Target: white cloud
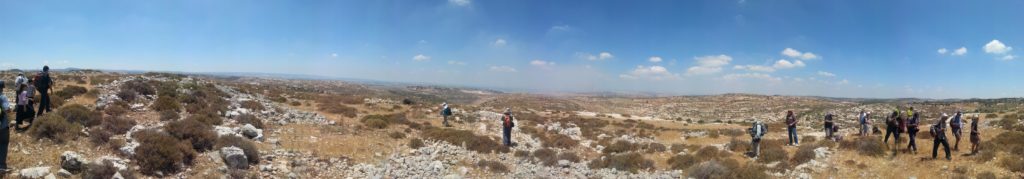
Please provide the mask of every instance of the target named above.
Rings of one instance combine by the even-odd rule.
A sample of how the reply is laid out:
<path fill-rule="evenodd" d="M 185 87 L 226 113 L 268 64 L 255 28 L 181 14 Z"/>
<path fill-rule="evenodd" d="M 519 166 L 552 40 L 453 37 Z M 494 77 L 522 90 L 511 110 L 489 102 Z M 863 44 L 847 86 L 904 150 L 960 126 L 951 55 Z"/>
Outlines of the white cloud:
<path fill-rule="evenodd" d="M 737 65 L 733 67 L 733 69 L 740 70 L 758 71 L 761 72 L 773 72 L 776 70 L 773 68 L 768 66 L 756 65 Z"/>
<path fill-rule="evenodd" d="M 637 66 L 634 70 L 627 74 L 621 74 L 619 78 L 630 79 L 644 79 L 655 80 L 674 79 L 678 78 L 678 74 L 673 74 L 664 67 L 654 65 L 656 66 L 651 66 L 647 67 L 643 66 Z"/>
<path fill-rule="evenodd" d="M 844 79 L 838 82 L 837 83 L 837 84 L 842 85 L 850 84 L 848 83 L 850 82 L 846 79 Z"/>
<path fill-rule="evenodd" d="M 987 53 L 994 54 L 1004 54 L 1012 50 L 1012 47 L 1008 46 L 1007 46 L 998 40 L 992 40 L 983 47 L 985 52 Z"/>
<path fill-rule="evenodd" d="M 768 74 L 758 73 L 743 73 L 741 74 L 728 74 L 723 76 L 722 78 L 728 80 L 750 79 L 760 79 L 772 82 L 778 82 L 782 81 L 782 79 L 777 77 L 774 77 Z"/>
<path fill-rule="evenodd" d="M 467 64 L 464 62 L 458 61 L 454 61 L 454 60 L 452 61 L 448 61 L 448 64 L 451 65 L 458 65 L 463 66 Z"/>
<path fill-rule="evenodd" d="M 514 68 L 507 66 L 491 66 L 490 69 L 490 71 L 501 72 L 516 72 L 518 71 Z"/>
<path fill-rule="evenodd" d="M 650 56 L 648 60 L 651 62 L 656 63 L 663 61 L 661 57 L 656 56 L 652 56 L 651 58 Z"/>
<path fill-rule="evenodd" d="M 809 52 L 801 52 L 797 50 L 790 48 L 785 48 L 784 50 L 780 52 L 783 55 L 788 57 L 800 59 L 805 60 L 819 59 L 820 57 L 813 53 Z"/>
<path fill-rule="evenodd" d="M 530 62 L 530 65 L 536 66 L 538 67 L 547 68 L 555 65 L 555 62 L 552 62 L 540 60 L 534 60 Z"/>
<path fill-rule="evenodd" d="M 800 60 L 796 60 L 793 62 L 791 62 L 787 60 L 778 60 L 773 66 L 774 68 L 779 69 L 785 69 L 802 67 L 807 66 Z"/>
<path fill-rule="evenodd" d="M 957 49 L 952 53 L 951 53 L 952 55 L 961 56 L 965 55 L 967 53 L 967 49 L 964 47 L 962 47 Z"/>
<path fill-rule="evenodd" d="M 1012 60 L 1016 58 L 1018 56 L 1012 55 L 1007 55 L 1000 58 L 1002 60 Z"/>
<path fill-rule="evenodd" d="M 943 55 L 947 53 L 949 51 L 945 48 L 941 48 L 937 50 L 938 53 Z"/>
<path fill-rule="evenodd" d="M 710 56 L 696 57 L 694 59 L 696 60 L 698 65 L 691 67 L 687 69 L 686 75 L 703 75 L 717 73 L 723 70 L 721 67 L 727 65 L 731 62 L 732 58 L 726 55 L 714 55 Z"/>
<path fill-rule="evenodd" d="M 499 38 L 493 42 L 493 45 L 496 46 L 504 46 L 508 43 L 507 42 L 506 40 L 502 38 Z"/>
<path fill-rule="evenodd" d="M 818 71 L 817 74 L 821 76 L 830 77 L 835 77 L 836 75 L 832 73 L 823 71 Z"/>
<path fill-rule="evenodd" d="M 614 57 L 610 52 L 602 52 L 600 53 L 599 54 L 598 59 L 603 60 L 615 58 Z"/>
<path fill-rule="evenodd" d="M 455 5 L 460 6 L 467 6 L 471 4 L 471 1 L 469 0 L 449 0 L 448 2 Z"/>
<path fill-rule="evenodd" d="M 431 57 L 421 54 L 419 54 L 411 58 L 415 61 L 428 61 L 432 58 Z"/>
<path fill-rule="evenodd" d="M 331 57 L 334 58 L 338 57 L 338 54 L 337 53 L 333 53 L 332 52 Z"/>
<path fill-rule="evenodd" d="M 555 31 L 569 31 L 573 29 L 568 25 L 556 25 L 551 27 L 550 30 Z"/>

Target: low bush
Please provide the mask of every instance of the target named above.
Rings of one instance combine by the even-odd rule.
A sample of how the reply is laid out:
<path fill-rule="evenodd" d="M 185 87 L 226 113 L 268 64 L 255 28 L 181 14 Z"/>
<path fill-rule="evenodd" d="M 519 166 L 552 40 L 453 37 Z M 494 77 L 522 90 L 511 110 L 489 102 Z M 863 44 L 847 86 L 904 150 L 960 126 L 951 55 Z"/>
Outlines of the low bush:
<path fill-rule="evenodd" d="M 136 80 L 132 80 L 124 82 L 121 86 L 121 90 L 124 91 L 132 91 L 137 93 L 140 95 L 148 96 L 149 95 L 155 95 L 156 93 L 156 89 L 150 84 L 147 81 L 139 79 L 134 79 Z"/>
<path fill-rule="evenodd" d="M 557 155 L 554 150 L 547 148 L 540 148 L 542 149 L 538 149 L 533 152 L 533 157 L 538 160 L 543 164 L 547 166 L 551 166 L 555 164 L 557 164 Z"/>
<path fill-rule="evenodd" d="M 588 164 L 590 168 L 609 168 L 624 171 L 636 172 L 642 170 L 648 170 L 653 169 L 655 163 L 651 160 L 646 158 L 640 154 L 633 152 L 628 153 L 618 154 L 606 154 L 599 158 L 593 160 Z"/>
<path fill-rule="evenodd" d="M 70 123 L 61 116 L 53 113 L 49 113 L 36 118 L 32 128 L 28 131 L 29 135 L 37 139 L 41 139 L 44 138 L 52 140 L 57 143 L 64 143 L 62 142 L 73 140 L 78 137 L 79 132 L 83 127 L 74 123 Z"/>
<path fill-rule="evenodd" d="M 703 162 L 695 166 L 693 166 L 689 169 L 690 173 L 689 172 L 689 177 L 694 178 L 730 178 L 731 170 L 717 161 L 711 160 L 713 161 L 709 161 Z"/>
<path fill-rule="evenodd" d="M 674 153 L 679 153 L 687 150 L 690 151 L 695 151 L 701 147 L 696 145 L 680 144 L 672 144 L 670 150 Z"/>
<path fill-rule="evenodd" d="M 112 161 L 105 160 L 101 163 L 90 162 L 86 164 L 83 171 L 81 175 L 82 179 L 102 179 L 113 178 L 114 174 L 120 173 L 121 177 L 128 179 L 132 179 L 136 178 L 131 171 L 118 171 L 118 169 Z"/>
<path fill-rule="evenodd" d="M 1009 156 L 1011 157 L 1006 157 L 1002 159 L 999 163 L 999 166 L 1008 170 L 1012 172 L 1024 172 L 1024 158 L 1022 158 L 1018 156 Z"/>
<path fill-rule="evenodd" d="M 602 151 L 602 152 L 607 154 L 616 153 L 622 153 L 640 149 L 640 146 L 636 144 L 627 141 L 621 140 L 617 140 L 616 142 L 610 145 L 605 147 Z"/>
<path fill-rule="evenodd" d="M 236 120 L 239 125 L 242 125 L 249 124 L 259 129 L 264 129 L 265 126 L 262 120 L 258 119 L 255 115 L 249 114 L 243 114 L 236 117 Z"/>
<path fill-rule="evenodd" d="M 422 140 L 423 139 L 416 138 L 410 139 L 408 146 L 413 149 L 418 149 L 425 146 Z"/>
<path fill-rule="evenodd" d="M 242 149 L 249 163 L 254 165 L 259 163 L 260 159 L 260 155 L 258 150 L 253 142 L 246 138 L 236 136 L 232 135 L 226 135 L 217 139 L 215 147 L 218 149 L 225 147 L 229 147 L 233 146 Z"/>
<path fill-rule="evenodd" d="M 257 101 L 253 100 L 247 100 L 249 101 L 244 101 L 240 103 L 241 107 L 244 108 L 249 109 L 255 112 L 259 112 L 264 110 L 265 109 L 263 105 Z"/>
<path fill-rule="evenodd" d="M 180 140 L 189 142 L 194 150 L 202 152 L 211 149 L 217 139 L 217 134 L 214 132 L 212 127 L 199 121 L 186 119 L 186 120 L 173 121 L 164 126 L 165 131 L 172 136 Z"/>
<path fill-rule="evenodd" d="M 202 123 L 210 126 L 215 125 L 219 125 L 223 123 L 223 119 L 218 115 L 214 114 L 216 113 L 211 114 L 207 112 L 203 113 L 195 114 L 189 116 L 184 120 L 191 120 L 198 121 Z"/>
<path fill-rule="evenodd" d="M 406 137 L 407 136 L 403 133 L 399 132 L 391 132 L 390 134 L 389 132 L 389 137 L 393 139 L 401 139 Z"/>
<path fill-rule="evenodd" d="M 149 175 L 155 175 L 158 173 L 165 175 L 173 174 L 181 170 L 184 165 L 190 165 L 196 156 L 196 153 L 187 141 L 180 141 L 171 135 L 153 130 L 143 130 L 133 134 L 133 136 L 140 144 L 135 151 L 134 159 L 139 166 L 141 173 Z"/>
<path fill-rule="evenodd" d="M 697 158 L 692 155 L 688 154 L 683 154 L 685 155 L 676 155 L 672 157 L 670 157 L 667 161 L 669 168 L 673 169 L 677 169 L 681 170 L 686 169 L 699 162 Z"/>
<path fill-rule="evenodd" d="M 359 121 L 368 127 L 372 128 L 381 129 L 385 128 L 390 125 L 395 124 L 404 124 L 413 128 L 417 129 L 422 127 L 421 125 L 410 122 L 407 120 L 405 113 L 394 113 L 396 114 L 380 115 L 371 115 L 365 116 Z"/>
<path fill-rule="evenodd" d="M 578 141 L 574 140 L 570 137 L 562 134 L 552 133 L 553 134 L 544 135 L 539 137 L 542 142 L 544 147 L 550 147 L 566 149 L 570 149 L 578 145 Z"/>
<path fill-rule="evenodd" d="M 77 104 L 73 104 L 64 106 L 57 110 L 57 113 L 68 121 L 82 125 L 88 127 L 94 126 L 102 123 L 102 114 L 98 112 L 91 110 L 83 105 Z"/>
<path fill-rule="evenodd" d="M 513 153 L 513 154 L 515 157 L 522 158 L 529 158 L 530 156 L 530 152 L 528 151 L 518 150 Z"/>
<path fill-rule="evenodd" d="M 744 141 L 734 138 L 730 141 L 730 142 L 726 144 L 726 148 L 731 151 L 734 152 L 746 152 L 751 151 L 752 147 L 751 143 L 748 141 Z"/>
<path fill-rule="evenodd" d="M 564 151 L 560 153 L 557 158 L 560 160 L 564 160 L 572 162 L 580 162 L 580 157 L 576 155 L 577 154 L 569 151 Z"/>
<path fill-rule="evenodd" d="M 180 111 L 181 107 L 181 105 L 177 98 L 172 97 L 168 96 L 159 96 L 153 103 L 151 106 L 151 110 L 152 109 L 159 112 L 166 111 L 171 111 L 176 112 Z"/>
<path fill-rule="evenodd" d="M 794 165 L 799 165 L 808 162 L 812 160 L 816 157 L 816 153 L 813 151 L 819 146 L 811 145 L 801 145 L 797 150 L 794 155 L 792 159 Z"/>
<path fill-rule="evenodd" d="M 382 129 L 386 128 L 389 124 L 388 122 L 383 119 L 379 118 L 365 118 L 365 117 L 359 122 L 362 122 L 366 127 L 378 129 Z"/>
<path fill-rule="evenodd" d="M 804 143 L 814 143 L 818 141 L 818 138 L 815 136 L 805 135 L 800 137 L 801 141 L 799 142 Z"/>
<path fill-rule="evenodd" d="M 879 157 L 884 156 L 886 152 L 885 148 L 885 144 L 881 140 L 876 137 L 863 137 L 850 140 L 845 140 L 840 142 L 840 148 L 856 150 L 860 155 Z"/>
<path fill-rule="evenodd" d="M 162 121 L 170 121 L 180 119 L 180 115 L 178 112 L 172 111 L 161 111 L 160 113 L 159 111 L 160 117 L 158 118 Z"/>
<path fill-rule="evenodd" d="M 978 173 L 976 177 L 978 179 L 995 179 L 997 178 L 995 174 L 989 171 L 985 171 L 985 172 Z"/>
<path fill-rule="evenodd" d="M 120 105 L 107 105 L 104 110 L 104 113 L 111 116 L 121 116 L 127 113 L 128 111 L 129 110 L 125 107 Z"/>
<path fill-rule="evenodd" d="M 505 153 L 509 152 L 509 149 L 489 137 L 475 135 L 473 132 L 466 130 L 451 129 L 445 128 L 427 127 L 421 134 L 424 138 L 435 140 L 444 141 L 457 146 L 465 146 L 467 149 L 482 153 L 500 152 Z"/>
<path fill-rule="evenodd" d="M 118 117 L 114 116 L 115 117 L 110 117 L 104 118 L 104 122 L 100 126 L 100 128 L 111 132 L 115 134 L 125 134 L 133 127 L 137 124 L 136 121 L 128 119 L 122 117 Z"/>
<path fill-rule="evenodd" d="M 765 179 L 770 177 L 765 173 L 766 169 L 764 166 L 751 163 L 749 163 L 744 166 L 732 170 L 732 178 L 745 179 Z"/>
<path fill-rule="evenodd" d="M 138 96 L 137 92 L 130 90 L 122 90 L 117 93 L 116 94 L 117 97 L 122 100 L 126 102 L 130 102 L 135 101 L 138 97 Z"/>
<path fill-rule="evenodd" d="M 656 143 L 652 142 L 653 143 L 649 143 L 647 149 L 647 153 L 662 152 L 666 151 L 666 146 L 660 143 Z"/>
<path fill-rule="evenodd" d="M 701 161 L 708 161 L 712 160 L 717 159 L 726 155 L 728 154 L 723 151 L 719 150 L 717 147 L 713 146 L 706 146 L 698 150 L 696 154 L 697 158 Z"/>
<path fill-rule="evenodd" d="M 52 95 L 54 96 L 58 96 L 65 99 L 69 99 L 74 97 L 80 95 L 87 93 L 89 91 L 85 88 L 80 86 L 71 85 L 67 85 L 63 89 L 59 91 L 55 91 Z"/>
<path fill-rule="evenodd" d="M 765 164 L 774 162 L 778 161 L 782 161 L 788 159 L 788 153 L 781 146 L 777 147 L 773 147 L 763 146 L 758 159 L 757 161 Z"/>
<path fill-rule="evenodd" d="M 480 160 L 476 165 L 480 168 L 484 168 L 493 173 L 505 173 L 509 172 L 509 169 L 503 164 L 499 162 L 495 161 L 484 160 Z"/>
<path fill-rule="evenodd" d="M 345 117 L 352 118 L 357 117 L 357 112 L 358 112 L 356 108 L 345 106 L 347 105 L 335 104 L 324 104 L 322 103 L 318 105 L 318 110 L 326 112 L 326 113 L 335 114 L 341 115 Z"/>

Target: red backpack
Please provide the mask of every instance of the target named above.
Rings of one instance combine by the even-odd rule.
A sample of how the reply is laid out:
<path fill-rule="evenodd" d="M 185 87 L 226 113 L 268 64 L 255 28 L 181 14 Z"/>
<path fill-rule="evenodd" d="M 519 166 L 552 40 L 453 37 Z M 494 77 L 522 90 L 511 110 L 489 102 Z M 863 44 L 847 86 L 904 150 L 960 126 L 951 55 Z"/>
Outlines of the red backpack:
<path fill-rule="evenodd" d="M 503 118 L 503 125 L 506 127 L 510 128 L 514 127 L 513 117 L 510 115 L 505 115 Z"/>

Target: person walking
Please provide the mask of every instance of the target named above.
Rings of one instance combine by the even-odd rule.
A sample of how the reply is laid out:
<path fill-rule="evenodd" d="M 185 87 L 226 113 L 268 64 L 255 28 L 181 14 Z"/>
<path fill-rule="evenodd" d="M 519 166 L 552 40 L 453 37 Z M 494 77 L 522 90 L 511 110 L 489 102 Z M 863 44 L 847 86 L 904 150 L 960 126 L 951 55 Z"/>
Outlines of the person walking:
<path fill-rule="evenodd" d="M 909 140 L 908 148 L 908 152 L 912 152 L 916 154 L 918 149 L 918 148 L 916 144 L 916 135 L 919 130 L 918 125 L 919 127 L 919 113 L 914 113 L 913 111 L 913 107 L 911 107 L 909 112 L 907 113 L 912 115 L 911 116 L 908 121 L 907 124 L 907 129 Z"/>
<path fill-rule="evenodd" d="M 958 147 L 961 139 L 962 133 L 962 125 L 964 124 L 962 120 L 962 112 L 958 110 L 952 117 L 949 121 L 949 126 L 953 135 L 955 139 L 954 148 L 953 146 L 953 151 L 959 151 L 959 147 Z"/>
<path fill-rule="evenodd" d="M 39 73 L 36 77 L 35 82 L 35 86 L 40 95 L 38 111 L 36 114 L 38 117 L 46 112 L 51 112 L 51 103 L 49 95 L 50 91 L 52 91 L 53 83 L 49 73 L 49 67 L 44 65 L 43 71 Z"/>
<path fill-rule="evenodd" d="M 898 116 L 898 110 L 894 110 L 891 114 L 891 115 L 887 116 L 885 120 L 886 127 L 886 131 L 885 136 L 883 142 L 887 144 L 888 146 L 888 141 L 891 135 L 896 134 L 898 129 L 897 128 L 896 119 Z M 894 137 L 898 138 L 898 135 Z"/>
<path fill-rule="evenodd" d="M 752 127 L 748 129 L 748 131 L 752 138 L 751 145 L 751 157 L 755 158 L 759 156 L 760 147 L 760 143 L 763 136 L 767 133 L 767 129 L 763 122 L 759 121 L 760 120 L 755 120 Z"/>
<path fill-rule="evenodd" d="M 29 79 L 27 83 L 23 86 L 24 88 L 21 93 L 16 97 L 20 99 L 18 105 L 22 107 L 20 110 L 22 111 L 19 117 L 16 117 L 16 123 L 14 129 L 19 130 L 17 129 L 25 130 L 32 126 L 33 121 L 36 116 L 34 105 L 36 101 L 35 96 L 36 89 L 34 85 L 34 79 Z M 21 122 L 24 122 L 23 121 L 29 124 L 25 127 L 21 127 Z"/>
<path fill-rule="evenodd" d="M 870 133 L 870 112 L 865 112 L 862 110 L 859 117 L 859 124 L 861 125 L 860 136 L 864 137 L 869 135 Z"/>
<path fill-rule="evenodd" d="M 443 120 L 443 125 L 446 127 L 451 127 L 451 126 L 448 121 L 449 121 L 449 118 L 452 114 L 452 112 L 447 103 L 448 102 L 444 102 L 442 105 L 441 113 Z"/>
<path fill-rule="evenodd" d="M 894 144 L 893 153 L 894 157 L 898 152 L 899 154 L 899 147 L 901 144 L 901 137 L 900 139 L 901 134 L 906 133 L 907 131 L 907 118 L 904 118 L 902 114 L 898 114 L 896 118 L 897 128 L 894 135 Z"/>
<path fill-rule="evenodd" d="M 977 154 L 979 148 L 980 140 L 980 132 L 978 128 L 978 124 L 980 123 L 981 118 L 977 116 L 975 116 L 972 121 L 970 126 L 971 130 L 970 134 L 971 150 L 971 154 Z"/>
<path fill-rule="evenodd" d="M 512 146 L 511 135 L 512 130 L 515 125 L 514 122 L 514 118 L 512 115 L 511 110 L 510 108 L 506 108 L 503 117 L 503 139 L 504 137 L 503 143 L 506 147 L 510 147 Z"/>
<path fill-rule="evenodd" d="M 28 83 L 28 79 L 25 77 L 23 72 L 19 72 L 15 80 L 14 86 L 13 86 L 15 90 L 15 98 L 16 104 L 20 99 L 16 98 L 19 93 L 20 95 L 23 90 L 23 86 Z"/>
<path fill-rule="evenodd" d="M 949 144 L 945 134 L 945 130 L 946 120 L 950 117 L 946 114 L 942 114 L 942 116 L 936 124 L 932 125 L 931 130 L 930 128 L 930 133 L 934 139 L 933 146 L 933 150 L 932 155 L 933 159 L 937 158 L 939 144 L 943 146 L 947 160 L 951 160 L 951 157 Z"/>
<path fill-rule="evenodd" d="M 824 124 L 825 134 L 827 139 L 831 139 L 834 137 L 833 128 L 834 125 L 833 116 L 832 112 L 829 112 L 825 115 L 824 120 Z"/>
<path fill-rule="evenodd" d="M 9 169 L 7 162 L 7 158 L 8 150 L 10 135 L 8 114 L 10 110 L 11 111 L 9 102 L 7 96 L 0 92 L 0 171 L 3 171 L 5 174 Z M 0 91 L 3 91 L 4 87 L 4 82 L 0 79 Z"/>
<path fill-rule="evenodd" d="M 786 114 L 785 120 L 787 124 L 787 128 L 789 137 L 789 144 L 787 145 L 793 145 L 791 146 L 799 145 L 799 141 L 797 135 L 797 119 L 792 111 L 790 110 L 791 111 L 787 111 L 787 116 Z"/>

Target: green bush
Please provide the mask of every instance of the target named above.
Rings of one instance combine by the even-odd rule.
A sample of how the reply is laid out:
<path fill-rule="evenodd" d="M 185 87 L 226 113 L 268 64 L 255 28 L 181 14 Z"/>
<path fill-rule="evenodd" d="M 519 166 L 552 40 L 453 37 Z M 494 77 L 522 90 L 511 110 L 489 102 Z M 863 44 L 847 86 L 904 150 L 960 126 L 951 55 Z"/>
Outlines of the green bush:
<path fill-rule="evenodd" d="M 49 113 L 38 117 L 34 122 L 32 128 L 28 131 L 29 135 L 37 139 L 41 139 L 44 138 L 53 140 L 54 142 L 61 143 L 72 140 L 78 137 L 79 132 L 82 130 L 82 126 L 69 122 L 59 115 L 53 113 Z"/>
<path fill-rule="evenodd" d="M 589 164 L 589 168 L 609 168 L 624 171 L 636 172 L 642 170 L 649 170 L 654 168 L 654 162 L 644 157 L 640 154 L 635 152 L 629 152 L 631 153 L 615 154 L 606 154 L 599 158 L 592 160 Z"/>
<path fill-rule="evenodd" d="M 258 150 L 253 142 L 248 139 L 232 135 L 227 135 L 219 138 L 216 143 L 216 147 L 219 149 L 220 148 L 234 146 L 242 149 L 248 160 L 249 164 L 258 164 L 260 160 L 260 155 Z"/>
<path fill-rule="evenodd" d="M 73 104 L 62 107 L 56 111 L 57 113 L 68 121 L 75 123 L 80 124 L 87 127 L 98 125 L 102 123 L 102 114 L 99 113 L 79 104 Z"/>
<path fill-rule="evenodd" d="M 181 170 L 181 166 L 186 165 L 190 165 L 196 156 L 196 153 L 187 141 L 180 141 L 171 135 L 153 130 L 145 130 L 134 133 L 133 136 L 140 144 L 135 151 L 134 159 L 138 165 L 143 174 L 154 175 L 161 173 L 165 176 L 175 173 Z"/>
<path fill-rule="evenodd" d="M 164 128 L 170 135 L 180 140 L 187 141 L 190 143 L 193 149 L 200 152 L 208 150 L 212 148 L 214 143 L 217 139 L 217 136 L 212 127 L 195 120 L 178 120 L 180 121 L 169 122 Z"/>
<path fill-rule="evenodd" d="M 475 135 L 472 131 L 444 128 L 428 127 L 421 134 L 424 138 L 435 140 L 444 141 L 457 146 L 465 146 L 467 149 L 482 153 L 500 152 L 505 153 L 509 152 L 509 149 L 496 141 L 488 137 Z"/>

